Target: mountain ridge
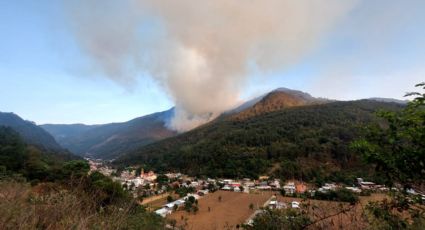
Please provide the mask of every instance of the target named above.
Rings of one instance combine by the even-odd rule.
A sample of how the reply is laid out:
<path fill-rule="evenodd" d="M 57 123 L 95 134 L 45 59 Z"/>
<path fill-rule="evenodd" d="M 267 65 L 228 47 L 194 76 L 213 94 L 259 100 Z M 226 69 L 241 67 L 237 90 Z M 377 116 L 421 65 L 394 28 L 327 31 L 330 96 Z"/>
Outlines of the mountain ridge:
<path fill-rule="evenodd" d="M 14 130 L 18 133 L 27 144 L 34 145 L 41 148 L 48 150 L 59 151 L 64 151 L 64 149 L 55 141 L 54 137 L 42 128 L 38 126 L 34 122 L 22 119 L 20 116 L 12 112 L 8 113 L 4 112 L 0 112 L 0 125 L 12 128 Z"/>
<path fill-rule="evenodd" d="M 135 118 L 125 122 L 119 122 L 100 125 L 88 126 L 81 126 L 75 131 L 71 130 L 77 126 L 73 125 L 53 125 L 55 124 L 42 125 L 47 131 L 51 132 L 62 145 L 78 155 L 107 159 L 112 159 L 124 152 L 130 150 L 166 137 L 173 136 L 177 132 L 168 129 L 167 125 L 174 113 L 174 108 L 171 109 Z M 67 135 L 67 139 L 62 137 Z"/>

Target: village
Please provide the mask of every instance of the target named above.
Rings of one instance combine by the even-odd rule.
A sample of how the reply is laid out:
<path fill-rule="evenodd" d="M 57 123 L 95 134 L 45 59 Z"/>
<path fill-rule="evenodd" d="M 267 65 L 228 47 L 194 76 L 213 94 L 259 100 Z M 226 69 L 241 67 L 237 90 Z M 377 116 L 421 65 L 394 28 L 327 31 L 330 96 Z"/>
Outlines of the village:
<path fill-rule="evenodd" d="M 284 181 L 266 176 L 262 176 L 255 180 L 247 178 L 242 179 L 212 178 L 198 178 L 178 173 L 157 174 L 152 171 L 130 167 L 118 173 L 116 169 L 106 166 L 100 161 L 89 159 L 90 171 L 96 171 L 112 177 L 114 181 L 121 183 L 139 202 L 149 210 L 170 221 L 170 228 L 174 229 L 174 226 L 192 225 L 201 228 L 208 229 L 209 219 L 215 215 L 225 220 L 222 224 L 244 225 L 250 225 L 255 216 L 267 209 L 303 209 L 310 200 L 322 200 L 336 202 L 344 202 L 354 204 L 356 197 L 362 197 L 359 201 L 386 197 L 387 192 L 394 188 L 390 188 L 360 178 L 352 185 L 347 185 L 331 182 L 324 183 L 321 187 L 295 180 Z M 425 200 L 425 196 L 410 189 L 410 194 L 419 195 Z M 347 191 L 343 197 L 338 197 L 339 191 Z M 335 209 L 331 204 L 327 211 Z M 220 225 L 217 220 L 213 223 Z"/>

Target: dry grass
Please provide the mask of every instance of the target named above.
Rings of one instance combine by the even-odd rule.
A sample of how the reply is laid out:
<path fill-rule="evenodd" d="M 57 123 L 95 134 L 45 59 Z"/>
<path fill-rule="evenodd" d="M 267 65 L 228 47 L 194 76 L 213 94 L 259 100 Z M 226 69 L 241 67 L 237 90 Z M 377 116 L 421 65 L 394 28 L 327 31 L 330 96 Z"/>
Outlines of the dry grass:
<path fill-rule="evenodd" d="M 128 226 L 128 221 L 131 205 L 109 206 L 103 209 L 96 206 L 96 194 L 85 194 L 77 188 L 71 190 L 65 189 L 55 184 L 42 184 L 34 187 L 21 183 L 0 181 L 0 229 L 120 229 Z"/>
<path fill-rule="evenodd" d="M 186 212 L 182 210 L 174 213 L 166 218 L 177 220 L 177 226 L 183 226 L 187 229 L 203 229 L 207 230 L 220 229 L 236 229 L 236 224 L 242 224 L 254 211 L 248 208 L 250 203 L 254 204 L 254 210 L 263 205 L 275 193 L 271 192 L 263 192 L 256 194 L 252 194 L 218 191 L 199 200 L 199 212 L 196 214 Z M 360 197 L 360 202 L 354 206 L 347 203 L 327 201 L 311 200 L 304 200 L 297 198 L 284 197 L 277 195 L 278 200 L 282 202 L 289 203 L 293 201 L 298 201 L 302 203 L 303 210 L 309 215 L 313 222 L 307 229 L 364 229 L 368 227 L 368 223 L 364 215 L 364 206 L 370 201 L 375 201 L 382 200 L 387 197 L 382 194 L 373 194 L 372 196 L 366 197 Z M 218 196 L 222 196 L 222 202 L 218 201 Z M 210 206 L 210 211 L 207 210 Z"/>
<path fill-rule="evenodd" d="M 199 211 L 195 214 L 190 214 L 183 210 L 175 212 L 167 218 L 177 220 L 177 226 L 185 226 L 185 229 L 201 229 L 205 230 L 222 229 L 234 229 L 237 224 L 242 224 L 254 211 L 257 207 L 261 207 L 274 193 L 268 192 L 264 192 L 256 194 L 237 193 L 235 192 L 217 191 L 202 198 L 198 201 Z M 248 205 L 252 203 L 255 207 L 253 211 L 250 209 Z M 221 202 L 217 199 L 220 195 L 222 197 Z M 208 211 L 208 207 L 210 207 L 210 211 Z"/>

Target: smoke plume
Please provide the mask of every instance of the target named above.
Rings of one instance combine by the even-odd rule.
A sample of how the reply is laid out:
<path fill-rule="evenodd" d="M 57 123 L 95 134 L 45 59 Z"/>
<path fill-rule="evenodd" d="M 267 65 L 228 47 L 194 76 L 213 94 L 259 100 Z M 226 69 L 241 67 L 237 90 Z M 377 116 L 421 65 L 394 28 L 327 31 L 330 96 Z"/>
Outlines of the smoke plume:
<path fill-rule="evenodd" d="M 123 85 L 132 85 L 142 73 L 147 73 L 152 77 L 164 88 L 176 104 L 175 116 L 169 126 L 179 131 L 188 130 L 210 120 L 237 103 L 239 94 L 250 74 L 248 69 L 257 68 L 263 71 L 274 71 L 296 63 L 319 45 L 321 40 L 355 5 L 356 0 L 201 0 L 153 0 L 103 1 L 85 0 L 71 3 L 70 14 L 77 41 L 83 51 L 91 57 L 95 66 L 111 79 Z"/>

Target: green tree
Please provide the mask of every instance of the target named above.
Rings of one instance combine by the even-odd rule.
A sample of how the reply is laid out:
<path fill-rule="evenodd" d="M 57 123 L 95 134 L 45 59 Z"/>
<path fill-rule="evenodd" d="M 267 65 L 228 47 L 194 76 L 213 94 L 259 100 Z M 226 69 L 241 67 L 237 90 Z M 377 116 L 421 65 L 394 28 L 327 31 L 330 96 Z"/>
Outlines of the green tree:
<path fill-rule="evenodd" d="M 87 175 L 88 171 L 89 171 L 90 167 L 87 161 L 79 160 L 75 160 L 71 161 L 65 162 L 62 168 L 63 175 L 67 178 L 73 177 L 76 178 L 80 178 Z"/>
<path fill-rule="evenodd" d="M 412 228 L 423 225 L 425 221 L 425 210 L 422 206 L 418 206 L 416 200 L 406 193 L 406 189 L 418 186 L 424 185 L 425 179 L 425 93 L 414 92 L 406 96 L 416 96 L 400 113 L 383 111 L 378 114 L 385 122 L 374 126 L 368 129 L 364 138 L 353 143 L 353 147 L 357 150 L 362 153 L 366 161 L 375 165 L 377 173 L 383 175 L 388 185 L 392 185 L 396 183 L 403 185 L 403 189 L 402 193 L 394 192 L 390 200 L 369 203 L 366 208 L 369 214 L 373 226 L 377 229 L 399 229 Z M 415 85 L 425 91 L 425 83 Z M 406 212 L 410 213 L 410 221 L 402 212 Z"/>
<path fill-rule="evenodd" d="M 385 122 L 368 128 L 364 138 L 353 143 L 354 148 L 361 152 L 368 163 L 372 163 L 376 165 L 376 171 L 384 175 L 389 185 L 393 184 L 394 181 L 402 184 L 407 188 L 414 184 L 423 184 L 425 181 L 425 93 L 417 93 L 409 93 L 407 96 L 416 96 L 407 106 L 402 112 L 396 112 L 382 111 L 378 114 Z M 425 82 L 415 86 L 425 88 Z"/>

